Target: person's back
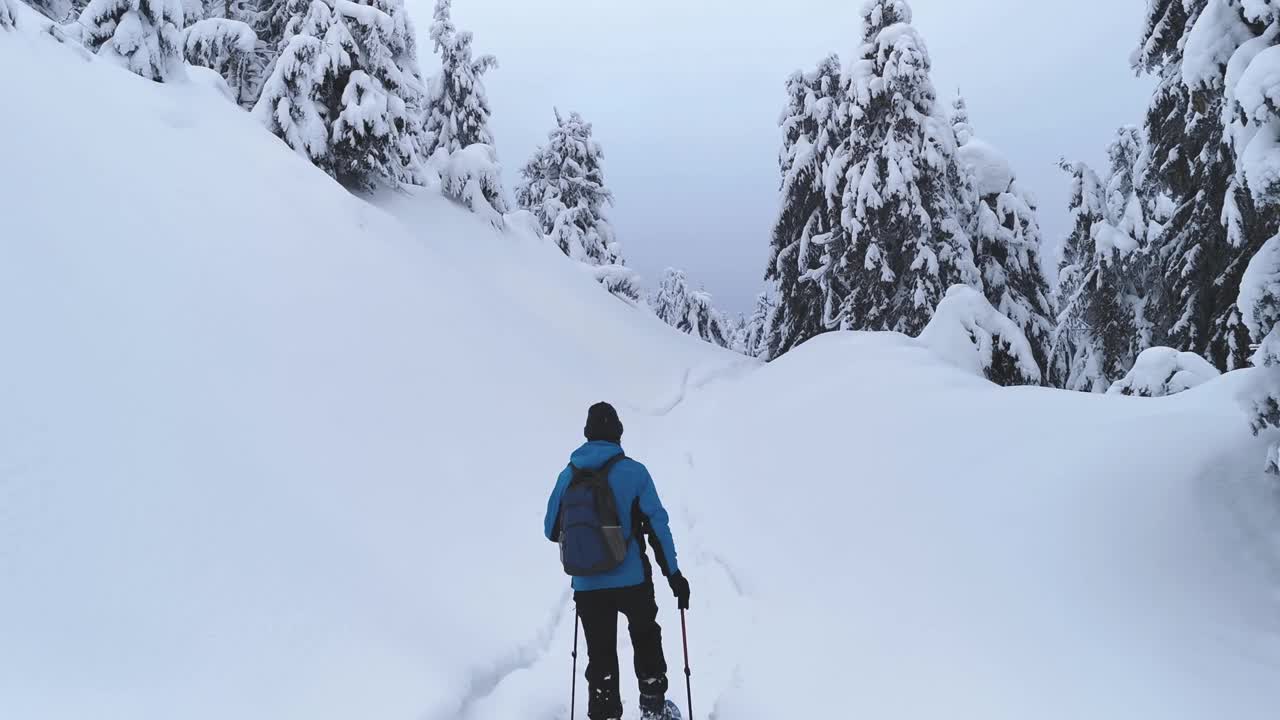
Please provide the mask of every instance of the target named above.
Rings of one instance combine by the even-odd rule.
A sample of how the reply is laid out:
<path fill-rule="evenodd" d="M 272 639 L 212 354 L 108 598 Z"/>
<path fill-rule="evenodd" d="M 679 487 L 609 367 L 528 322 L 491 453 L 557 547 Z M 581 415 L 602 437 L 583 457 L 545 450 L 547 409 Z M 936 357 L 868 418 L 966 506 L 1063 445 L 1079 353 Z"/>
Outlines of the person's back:
<path fill-rule="evenodd" d="M 618 612 L 627 617 L 635 655 L 634 663 L 641 696 L 640 703 L 644 719 L 678 717 L 674 705 L 665 700 L 668 684 L 650 562 L 645 551 L 647 544 L 652 544 L 657 562 L 683 609 L 688 608 L 689 586 L 680 572 L 666 512 L 646 467 L 624 455 L 621 445 L 623 427 L 614 409 L 604 402 L 591 407 L 584 433 L 588 442 L 573 452 L 569 464 L 558 478 L 548 502 L 543 528 L 548 539 L 559 542 L 562 535 L 562 501 L 579 474 L 607 472 L 607 483 L 615 501 L 619 523 L 626 538 L 626 552 L 616 566 L 596 574 L 574 575 L 572 582 L 577 609 L 586 637 L 589 660 L 586 675 L 590 690 L 588 717 L 592 720 L 613 720 L 622 717 L 616 642 Z"/>

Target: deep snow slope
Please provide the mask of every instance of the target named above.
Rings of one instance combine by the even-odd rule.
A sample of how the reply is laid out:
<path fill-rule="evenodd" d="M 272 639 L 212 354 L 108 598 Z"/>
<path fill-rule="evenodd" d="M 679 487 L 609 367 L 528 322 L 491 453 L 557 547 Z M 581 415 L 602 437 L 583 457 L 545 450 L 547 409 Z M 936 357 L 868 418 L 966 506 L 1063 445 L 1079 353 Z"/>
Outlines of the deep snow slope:
<path fill-rule="evenodd" d="M 1173 398 L 1134 399 L 995 387 L 954 367 L 919 342 L 893 335 L 831 334 L 764 368 L 690 339 L 614 299 L 553 249 L 519 229 L 498 232 L 444 201 L 421 194 L 383 198 L 376 207 L 350 197 L 203 85 L 156 86 L 28 32 L 0 35 L 0 81 L 0 122 L 0 329 L 0 717 L 252 720 L 547 720 L 566 716 L 573 612 L 553 547 L 540 537 L 544 500 L 593 400 L 612 399 L 623 413 L 628 451 L 650 465 L 666 501 L 695 600 L 690 616 L 696 719 L 743 720 L 806 717 L 943 718 L 1266 718 L 1280 705 L 1279 502 L 1255 472 L 1262 454 L 1232 396 L 1247 376 L 1235 373 Z M 677 616 L 660 588 L 674 694 L 682 696 Z"/>
<path fill-rule="evenodd" d="M 1257 471 L 1264 445 L 1252 438 L 1234 397 L 1249 377 L 1240 372 L 1171 398 L 1143 399 L 1079 394 L 1035 388 L 1000 389 L 955 368 L 919 342 L 893 334 L 824 335 L 780 360 L 739 379 L 710 385 L 665 417 L 645 421 L 660 442 L 643 448 L 677 518 L 675 531 L 694 590 L 692 621 L 696 717 L 741 720 L 812 717 L 1039 719 L 1271 718 L 1280 700 L 1280 495 Z M 557 651 L 509 678 L 466 718 L 516 718 L 535 699 L 548 719 L 563 700 L 564 656 Z M 570 645 L 572 625 L 564 621 L 551 645 L 558 650 Z M 666 626 L 678 633 L 678 617 L 666 610 Z"/>
<path fill-rule="evenodd" d="M 155 85 L 32 33 L 0 34 L 0 68 L 24 68 L 1 79 L 0 329 L 0 712 L 2 718 L 409 718 L 460 703 L 511 650 L 565 609 L 554 548 L 539 537 L 546 492 L 581 433 L 583 410 L 591 402 L 612 397 L 626 410 L 661 411 L 710 372 L 742 364 L 739 358 L 672 332 L 660 322 L 619 302 L 547 245 L 521 232 L 499 233 L 437 197 L 404 198 L 406 222 L 349 196 L 207 87 Z"/>

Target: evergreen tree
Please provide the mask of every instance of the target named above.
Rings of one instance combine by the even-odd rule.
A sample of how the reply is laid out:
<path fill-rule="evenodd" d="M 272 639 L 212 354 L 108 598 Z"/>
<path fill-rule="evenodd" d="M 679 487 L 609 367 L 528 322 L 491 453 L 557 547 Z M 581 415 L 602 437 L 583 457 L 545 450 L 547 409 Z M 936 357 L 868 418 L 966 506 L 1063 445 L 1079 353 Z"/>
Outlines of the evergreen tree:
<path fill-rule="evenodd" d="M 325 109 L 319 100 L 321 95 L 318 84 L 322 76 L 319 66 L 324 53 L 323 40 L 311 35 L 299 35 L 292 38 L 276 61 L 259 100 L 253 109 L 253 113 L 271 132 L 285 141 L 291 148 L 327 173 L 332 174 L 332 157 L 329 147 L 329 132 Z M 314 5 L 324 9 L 323 0 L 313 0 Z M 324 13 L 316 17 L 328 17 Z"/>
<path fill-rule="evenodd" d="M 1224 276 L 1231 278 L 1245 256 L 1250 258 L 1239 278 L 1239 322 L 1246 326 L 1258 346 L 1250 361 L 1260 369 L 1253 390 L 1254 432 L 1280 428 L 1280 233 L 1280 141 L 1280 106 L 1275 99 L 1275 79 L 1280 72 L 1280 8 L 1269 2 L 1232 2 L 1212 15 L 1206 10 L 1193 27 L 1191 37 L 1212 35 L 1234 50 L 1225 64 L 1215 55 L 1195 73 L 1187 73 L 1189 82 L 1199 76 L 1212 86 L 1221 81 L 1225 94 L 1224 131 L 1236 170 L 1230 182 L 1239 193 L 1228 195 L 1226 202 L 1227 237 L 1237 255 Z M 1280 474 L 1280 446 L 1273 441 L 1267 463 L 1269 471 Z"/>
<path fill-rule="evenodd" d="M 183 46 L 185 59 L 190 64 L 215 70 L 226 80 L 238 103 L 244 105 L 250 101 L 254 54 L 258 40 L 251 27 L 243 22 L 218 18 L 209 18 L 192 23 L 183 31 L 184 41 Z"/>
<path fill-rule="evenodd" d="M 954 129 L 938 110 L 927 49 L 911 23 L 912 15 L 907 0 L 873 0 L 864 8 L 865 38 L 843 82 L 851 133 L 827 171 L 843 185 L 840 222 L 827 248 L 830 260 L 824 263 L 826 307 L 840 309 L 828 324 L 853 329 L 892 330 L 914 335 L 923 329 L 948 287 L 959 283 L 981 289 L 969 231 L 973 198 L 957 158 Z"/>
<path fill-rule="evenodd" d="M 448 154 L 476 143 L 494 146 L 494 140 L 488 126 L 490 110 L 482 78 L 484 73 L 497 67 L 497 61 L 491 54 L 474 58 L 472 49 L 473 37 L 471 32 L 458 32 L 451 21 L 451 0 L 437 0 L 430 35 L 441 61 L 441 68 L 430 84 L 430 95 L 427 105 L 426 129 L 428 134 L 427 156 L 431 156 L 441 148 Z"/>
<path fill-rule="evenodd" d="M 1151 223 L 1147 216 L 1149 204 L 1139 189 L 1138 180 L 1143 173 L 1147 157 L 1145 153 L 1145 138 L 1136 126 L 1125 126 L 1120 128 L 1108 149 L 1111 171 L 1104 186 L 1104 202 L 1110 235 L 1123 273 L 1122 282 L 1117 288 L 1130 304 L 1133 330 L 1125 370 L 1129 369 L 1140 352 L 1152 346 L 1152 327 L 1147 317 L 1148 297 L 1147 288 L 1150 283 L 1148 233 Z"/>
<path fill-rule="evenodd" d="M 504 213 L 509 210 L 501 180 L 501 168 L 494 150 L 491 146 L 477 143 L 457 151 L 452 154 L 441 175 L 443 193 L 485 219 L 496 228 L 504 225 Z"/>
<path fill-rule="evenodd" d="M 548 134 L 548 143 L 540 147 L 521 171 L 522 181 L 515 192 L 518 204 L 538 217 L 544 233 L 570 258 L 592 265 L 623 265 L 620 247 L 604 211 L 613 201 L 612 193 L 605 187 L 602 164 L 603 154 L 601 147 L 592 137 L 592 126 L 574 111 L 566 118 L 556 111 L 556 128 Z"/>
<path fill-rule="evenodd" d="M 1063 169 L 1073 174 L 1071 209 L 1073 227 L 1065 242 L 1059 280 L 1060 314 L 1055 343 L 1061 355 L 1054 358 L 1052 382 L 1060 387 L 1089 392 L 1106 392 L 1113 382 L 1123 377 L 1132 366 L 1139 349 L 1137 305 L 1140 301 L 1132 272 L 1140 242 L 1125 230 L 1133 227 L 1134 216 L 1127 214 L 1133 203 L 1124 196 L 1133 168 L 1126 138 L 1128 131 L 1124 129 L 1111 149 L 1112 173 L 1104 184 L 1085 163 L 1063 164 Z"/>
<path fill-rule="evenodd" d="M 974 242 L 976 258 L 988 302 L 1017 325 L 1030 345 L 1043 379 L 1048 377 L 1055 314 L 1048 285 L 1041 267 L 1041 237 L 1034 201 L 1021 188 L 1008 162 L 992 147 L 975 136 L 963 98 L 958 97 L 954 105 L 952 118 L 962 162 L 973 174 L 974 186 L 978 196 L 977 216 L 974 228 Z"/>
<path fill-rule="evenodd" d="M 762 357 L 767 350 L 768 333 L 775 310 L 775 304 L 770 293 L 766 291 L 758 295 L 752 314 L 745 321 L 743 325 L 743 334 L 740 352 L 751 357 Z"/>
<path fill-rule="evenodd" d="M 67 20 L 73 8 L 73 4 L 68 0 L 27 0 L 27 4 L 51 20 L 60 23 Z M 11 28 L 16 26 L 16 18 L 17 14 L 10 3 L 17 0 L 6 0 L 0 3 L 0 28 Z M 82 6 L 74 8 L 77 12 L 82 9 Z"/>
<path fill-rule="evenodd" d="M 402 0 L 337 0 L 337 11 L 348 28 L 357 50 L 352 69 L 341 95 L 341 109 L 334 120 L 332 134 L 337 180 L 350 187 L 371 189 L 380 181 L 393 185 L 421 183 L 420 161 L 425 145 L 422 133 L 424 87 L 417 61 L 415 34 Z"/>
<path fill-rule="evenodd" d="M 668 268 L 661 279 L 657 290 L 650 300 L 650 306 L 658 317 L 676 329 L 722 347 L 729 347 L 729 331 L 721 315 L 712 305 L 710 296 L 705 291 L 695 291 L 689 286 L 684 272 Z"/>
<path fill-rule="evenodd" d="M 182 6 L 178 0 L 92 0 L 81 13 L 78 23 L 81 27 L 82 39 L 86 47 L 101 56 L 110 58 L 135 74 L 159 82 L 185 77 L 182 49 L 181 28 L 183 24 Z"/>
<path fill-rule="evenodd" d="M 1227 65 L 1234 52 L 1254 34 L 1235 0 L 1149 0 L 1143 39 L 1133 58 L 1135 69 L 1158 77 L 1159 83 L 1148 110 L 1145 127 L 1149 142 L 1150 165 L 1143 179 L 1146 193 L 1168 196 L 1174 210 L 1151 241 L 1150 257 L 1154 298 L 1148 305 L 1154 343 L 1200 354 L 1224 371 L 1245 365 L 1248 355 L 1248 335 L 1235 301 L 1245 265 L 1267 235 L 1257 232 L 1253 201 L 1236 177 L 1237 152 L 1232 151 L 1221 120 L 1228 111 L 1225 94 Z"/>
<path fill-rule="evenodd" d="M 255 20 L 254 26 L 258 36 L 274 57 L 281 54 L 290 39 L 301 32 L 297 25 L 309 14 L 311 0 L 262 0 L 255 11 L 251 11 Z M 226 10 L 230 10 L 231 0 L 210 0 L 215 3 L 222 2 Z"/>
<path fill-rule="evenodd" d="M 277 135 L 347 187 L 367 191 L 379 185 L 396 186 L 420 181 L 422 86 L 416 60 L 412 30 L 401 0 L 338 0 L 335 6 L 323 0 L 313 0 L 304 16 L 288 23 L 293 32 L 253 111 Z"/>
<path fill-rule="evenodd" d="M 779 120 L 784 139 L 779 156 L 779 166 L 782 177 L 780 210 L 773 227 L 770 255 L 764 279 L 775 289 L 778 302 L 774 312 L 770 312 L 758 354 L 767 359 L 776 358 L 814 336 L 827 330 L 825 300 L 828 295 L 822 288 L 824 253 L 822 246 L 831 238 L 833 222 L 838 222 L 838 199 L 829 193 L 825 170 L 830 159 L 847 134 L 840 121 L 842 103 L 839 58 L 832 54 L 819 63 L 816 69 L 808 73 L 795 73 L 787 81 L 788 102 Z"/>

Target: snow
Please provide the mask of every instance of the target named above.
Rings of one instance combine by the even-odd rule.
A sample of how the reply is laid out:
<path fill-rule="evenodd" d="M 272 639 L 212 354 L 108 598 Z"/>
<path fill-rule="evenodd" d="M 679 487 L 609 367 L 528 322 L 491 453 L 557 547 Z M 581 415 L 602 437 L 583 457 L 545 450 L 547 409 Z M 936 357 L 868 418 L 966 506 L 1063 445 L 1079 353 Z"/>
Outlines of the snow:
<path fill-rule="evenodd" d="M 185 51 L 189 58 L 193 54 L 212 54 L 212 51 L 202 49 L 203 47 L 224 46 L 235 49 L 242 53 L 250 53 L 254 51 L 257 40 L 257 36 L 249 25 L 243 22 L 221 18 L 207 18 L 190 25 L 183 30 Z"/>
<path fill-rule="evenodd" d="M 1280 120 L 1276 119 L 1280 111 L 1280 46 L 1272 45 L 1277 29 L 1272 26 L 1261 36 L 1241 45 L 1231 58 L 1226 75 L 1228 104 L 1223 116 L 1227 130 L 1239 157 L 1239 169 L 1255 198 L 1261 203 L 1268 203 L 1280 185 Z"/>
<path fill-rule="evenodd" d="M 1140 353 L 1132 370 L 1122 379 L 1113 384 L 1108 392 L 1113 395 L 1129 395 L 1143 397 L 1161 397 L 1180 393 L 1219 377 L 1221 373 L 1210 363 L 1199 355 L 1165 347 L 1152 347 Z"/>
<path fill-rule="evenodd" d="M 1210 87 L 1221 87 L 1225 68 L 1237 48 L 1255 36 L 1227 0 L 1209 0 L 1187 36 L 1185 43 L 1182 65 L 1182 76 L 1184 84 L 1193 89 L 1203 86 Z"/>
<path fill-rule="evenodd" d="M 1007 158 L 986 141 L 974 138 L 959 148 L 958 153 L 962 162 L 974 172 L 977 190 L 984 197 L 1007 192 L 1014 179 L 1014 172 Z"/>
<path fill-rule="evenodd" d="M 1246 116 L 1255 121 L 1264 121 L 1280 107 L 1280 46 L 1273 45 L 1256 53 L 1241 72 L 1234 86 L 1234 98 Z M 1255 48 L 1250 47 L 1248 51 L 1252 52 Z"/>
<path fill-rule="evenodd" d="M 1242 278 L 1237 303 L 1243 320 L 1253 338 L 1262 340 L 1259 348 L 1253 359 L 1255 366 L 1266 366 L 1280 364 L 1280 306 L 1280 235 L 1266 241 L 1250 261 Z"/>
<path fill-rule="evenodd" d="M 1260 205 L 1271 202 L 1280 184 L 1280 118 L 1273 118 L 1260 126 L 1249 141 L 1239 159 L 1240 169 L 1247 181 L 1250 192 Z"/>
<path fill-rule="evenodd" d="M 1224 79 L 1227 98 L 1243 101 L 1240 95 L 1242 89 L 1250 98 L 1245 108 L 1246 115 L 1252 117 L 1261 105 L 1272 82 L 1268 82 L 1267 77 L 1271 72 L 1273 60 L 1265 61 L 1254 70 L 1250 70 L 1254 60 L 1271 47 L 1275 40 L 1277 28 L 1268 28 L 1264 34 L 1244 42 L 1233 54 L 1227 64 Z M 1241 88 L 1240 82 L 1247 72 L 1253 76 L 1246 87 Z"/>
<path fill-rule="evenodd" d="M 337 13 L 344 17 L 355 21 L 362 25 L 375 28 L 384 35 L 391 36 L 396 30 L 395 20 L 387 13 L 378 8 L 371 5 L 357 3 L 350 0 L 336 0 L 334 7 Z"/>
<path fill-rule="evenodd" d="M 1264 450 L 1233 398 L 1251 372 L 1233 373 L 1161 402 L 990 385 L 925 343 L 894 334 L 827 333 L 765 367 L 684 335 L 611 296 L 556 248 L 510 217 L 501 231 L 429 191 L 388 194 L 376 207 L 355 198 L 207 86 L 151 83 L 54 41 L 19 9 L 19 30 L 0 41 L 6 101 L 41 113 L 0 113 L 0 137 L 16 137 L 0 170 L 5 222 L 0 244 L 0 378 L 0 717 L 6 718 L 503 720 L 566 716 L 573 614 L 555 550 L 538 532 L 546 497 L 592 401 L 612 399 L 624 417 L 628 452 L 645 461 L 663 493 L 694 599 L 688 622 L 696 719 L 771 720 L 796 717 L 971 718 L 994 720 L 1269 719 L 1280 700 L 1280 608 L 1274 499 L 1255 472 Z M 682 694 L 678 615 L 664 587 L 659 598 L 674 697 Z M 218 189 L 216 205 L 175 178 L 196 178 Z"/>
<path fill-rule="evenodd" d="M 1092 230 L 1096 256 L 1110 262 L 1115 256 L 1124 257 L 1137 250 L 1138 246 L 1137 240 L 1108 222 L 1099 222 L 1094 225 Z"/>

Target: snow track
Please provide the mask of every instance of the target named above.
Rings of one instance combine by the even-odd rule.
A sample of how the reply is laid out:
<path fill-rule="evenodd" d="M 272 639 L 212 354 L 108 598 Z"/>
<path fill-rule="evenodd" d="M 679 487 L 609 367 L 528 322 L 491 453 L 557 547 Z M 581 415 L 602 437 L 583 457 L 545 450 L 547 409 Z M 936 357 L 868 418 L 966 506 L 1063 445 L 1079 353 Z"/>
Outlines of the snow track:
<path fill-rule="evenodd" d="M 552 643 L 563 626 L 575 619 L 572 607 L 572 593 L 567 590 L 554 610 L 550 621 L 538 634 L 536 639 L 499 659 L 490 667 L 473 671 L 465 695 L 458 701 L 456 709 L 443 712 L 438 716 L 440 720 L 448 718 L 468 717 L 474 706 L 489 697 L 508 677 L 531 668 L 552 653 Z"/>

